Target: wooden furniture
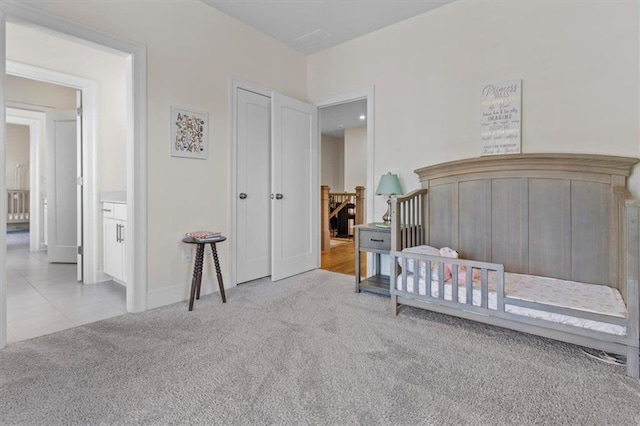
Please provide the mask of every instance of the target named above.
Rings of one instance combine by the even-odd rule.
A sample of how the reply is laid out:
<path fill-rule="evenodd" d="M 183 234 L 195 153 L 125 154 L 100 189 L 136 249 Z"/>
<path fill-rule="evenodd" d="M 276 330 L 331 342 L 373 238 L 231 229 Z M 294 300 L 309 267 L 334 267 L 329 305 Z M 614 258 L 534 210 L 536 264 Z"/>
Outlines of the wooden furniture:
<path fill-rule="evenodd" d="M 218 255 L 216 247 L 216 243 L 222 242 L 226 240 L 226 237 L 222 236 L 217 238 L 198 241 L 194 241 L 190 237 L 182 239 L 182 242 L 189 244 L 197 244 L 196 254 L 194 262 L 194 266 L 192 282 L 190 293 L 189 311 L 193 311 L 194 299 L 199 299 L 200 295 L 205 248 L 208 243 L 210 245 L 215 267 L 221 298 L 223 303 L 226 303 L 226 298 L 224 288 L 223 279 L 220 268 Z"/>
<path fill-rule="evenodd" d="M 389 295 L 389 276 L 381 274 L 381 254 L 389 254 L 391 247 L 391 228 L 387 227 L 380 227 L 373 224 L 359 225 L 355 227 L 355 292 L 365 291 L 385 295 Z M 360 252 L 369 252 L 375 254 L 375 274 L 367 279 L 361 281 L 360 262 Z"/>
<path fill-rule="evenodd" d="M 633 199 L 626 188 L 626 179 L 639 159 L 597 155 L 563 154 L 520 154 L 476 158 L 445 163 L 416 170 L 423 188 L 392 200 L 392 236 L 391 296 L 392 310 L 396 314 L 399 305 L 408 305 L 457 316 L 627 356 L 627 375 L 638 378 L 639 374 L 639 300 L 638 291 L 640 243 L 640 201 Z M 626 305 L 626 318 L 512 298 L 505 294 L 504 271 L 607 286 L 618 291 Z M 620 326 L 623 331 L 620 335 L 513 314 L 505 311 L 505 305 L 517 306 Z M 407 273 L 399 275 L 398 258 L 405 269 L 422 261 L 427 268 L 436 265 L 437 298 L 429 291 L 425 294 L 408 290 Z M 401 252 L 405 248 L 424 244 L 437 247 L 449 246 L 459 251 L 461 260 Z M 443 269 L 446 264 L 462 266 L 467 278 L 458 283 L 458 267 L 454 267 L 450 294 L 457 294 L 461 287 L 466 290 L 466 300 L 445 300 Z M 479 307 L 472 303 L 472 267 L 480 271 L 482 302 Z M 491 310 L 487 304 L 489 274 L 497 277 L 496 308 Z M 427 286 L 432 286 L 432 275 L 427 273 Z"/>
<path fill-rule="evenodd" d="M 126 255 L 126 243 L 125 239 L 126 233 L 127 207 L 125 203 L 107 202 L 102 202 L 103 224 L 103 269 L 104 273 L 112 276 L 115 281 L 126 285 L 126 267 L 125 263 Z"/>

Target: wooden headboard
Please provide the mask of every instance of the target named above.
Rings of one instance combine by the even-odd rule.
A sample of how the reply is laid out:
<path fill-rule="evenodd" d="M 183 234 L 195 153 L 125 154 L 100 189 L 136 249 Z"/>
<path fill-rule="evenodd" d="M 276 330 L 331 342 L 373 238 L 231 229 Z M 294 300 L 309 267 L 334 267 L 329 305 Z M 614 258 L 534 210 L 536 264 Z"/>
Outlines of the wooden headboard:
<path fill-rule="evenodd" d="M 624 248 L 621 241 L 623 224 L 620 197 L 630 198 L 626 189 L 626 179 L 639 159 L 612 156 L 571 154 L 520 154 L 474 158 L 435 165 L 416 170 L 422 185 L 424 198 L 422 202 L 424 238 L 422 242 L 437 247 L 449 246 L 459 251 L 461 257 L 503 264 L 506 271 L 559 278 L 618 287 Z"/>

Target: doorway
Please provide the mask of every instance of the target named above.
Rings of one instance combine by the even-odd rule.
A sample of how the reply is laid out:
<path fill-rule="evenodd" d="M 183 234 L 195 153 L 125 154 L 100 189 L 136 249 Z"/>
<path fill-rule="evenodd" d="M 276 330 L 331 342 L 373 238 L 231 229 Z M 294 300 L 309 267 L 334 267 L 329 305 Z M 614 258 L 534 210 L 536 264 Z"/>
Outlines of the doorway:
<path fill-rule="evenodd" d="M 364 201 L 363 223 L 371 222 L 373 207 L 373 194 L 374 136 L 374 87 L 369 87 L 313 102 L 319 107 L 321 117 L 320 130 L 324 139 L 322 157 L 323 184 L 329 186 L 333 185 L 347 194 L 356 193 L 355 186 L 364 186 Z M 338 230 L 333 236 L 346 236 L 347 238 L 333 238 L 332 247 L 322 251 L 322 268 L 336 272 L 355 275 L 355 253 L 352 224 L 342 225 L 343 231 Z M 373 263 L 371 256 L 362 254 L 361 276 L 371 275 Z M 349 212 L 346 211 L 343 220 L 349 221 Z M 344 149 L 350 139 L 353 145 Z M 345 141 L 345 134 L 349 139 Z"/>
<path fill-rule="evenodd" d="M 126 289 L 102 274 L 101 234 L 93 231 L 91 224 L 99 223 L 99 217 L 86 217 L 82 212 L 94 210 L 84 205 L 83 200 L 95 199 L 93 192 L 100 188 L 88 179 L 85 186 L 83 170 L 90 176 L 104 176 L 100 169 L 113 167 L 109 161 L 100 157 L 94 161 L 82 151 L 95 152 L 100 146 L 91 130 L 92 122 L 110 124 L 100 104 L 88 107 L 88 114 L 97 113 L 83 130 L 82 93 L 91 101 L 97 88 L 107 83 L 101 80 L 95 81 L 52 70 L 64 68 L 65 60 L 46 60 L 47 56 L 39 54 L 40 45 L 64 47 L 69 56 L 75 54 L 82 58 L 82 51 L 69 40 L 62 41 L 54 35 L 35 28 L 24 28 L 11 23 L 8 29 L 8 53 L 15 53 L 15 42 L 24 49 L 23 40 L 30 40 L 33 53 L 43 60 L 35 66 L 8 60 L 5 83 L 7 104 L 18 108 L 8 108 L 9 114 L 26 115 L 29 109 L 33 115 L 38 113 L 44 123 L 43 132 L 34 132 L 32 161 L 26 164 L 32 178 L 26 191 L 30 192 L 35 200 L 29 207 L 34 220 L 20 233 L 10 233 L 7 237 L 7 312 L 8 342 L 17 341 L 126 313 Z M 122 95 L 112 95 L 125 99 L 125 61 L 109 53 L 111 61 L 123 67 L 120 89 L 113 87 L 112 92 L 121 91 Z M 29 236 L 31 225 L 38 236 L 36 246 L 31 249 L 20 244 L 20 236 Z M 82 64 L 73 68 L 92 77 L 91 65 L 79 60 Z M 98 250 L 88 250 L 85 263 L 83 234 L 85 230 L 83 224 L 88 224 L 86 242 L 88 247 L 98 247 Z M 5 152 L 9 161 L 12 148 L 12 136 L 7 134 Z M 127 133 L 123 127 L 118 136 L 117 130 L 113 130 L 114 139 L 124 142 Z M 29 55 L 18 55 L 19 60 L 30 60 Z M 124 155 L 117 161 L 125 165 Z M 120 111 L 127 107 L 122 100 Z M 100 58 L 105 60 L 106 52 Z"/>
<path fill-rule="evenodd" d="M 127 75 L 126 88 L 126 150 L 128 154 L 126 162 L 126 187 L 128 206 L 127 215 L 128 223 L 126 237 L 129 242 L 127 253 L 127 267 L 131 285 L 127 286 L 127 312 L 137 312 L 146 310 L 146 166 L 146 50 L 143 46 L 57 18 L 44 11 L 14 2 L 2 2 L 0 17 L 0 78 L 4 84 L 7 53 L 7 20 L 23 22 L 33 28 L 43 28 L 50 32 L 63 34 L 66 40 L 72 40 L 88 48 L 117 54 L 124 58 L 124 66 Z M 7 313 L 6 298 L 8 285 L 6 255 L 0 257 L 0 349 L 7 344 Z M 6 252 L 6 219 L 1 219 L 0 224 L 0 251 Z M 5 146 L 5 138 L 4 131 L 0 129 L 0 153 L 4 158 Z M 5 107 L 5 92 L 0 90 L 0 112 L 4 117 Z M 98 201 L 95 197 L 89 201 L 89 208 L 94 211 L 98 209 Z M 0 182 L 0 192 L 6 192 L 6 186 L 3 178 Z M 94 122 L 86 126 L 87 132 L 95 131 Z M 98 242 L 94 242 L 93 247 L 85 246 L 85 250 L 97 250 Z M 91 101 L 85 104 L 85 111 L 95 107 Z M 88 177 L 84 183 L 90 185 L 94 184 L 93 177 Z M 93 113 L 87 114 L 88 121 L 94 118 Z M 84 154 L 93 158 L 94 152 Z M 4 173 L 5 166 L 2 161 L 1 167 Z M 97 222 L 92 227 L 97 230 Z M 88 216 L 95 217 L 95 213 Z"/>
<path fill-rule="evenodd" d="M 355 226 L 363 223 L 365 204 L 364 192 L 366 183 L 367 98 L 320 108 L 321 158 L 322 218 L 321 222 L 323 238 L 322 245 L 322 269 L 351 275 L 355 275 L 355 246 L 354 242 Z M 366 271 L 365 262 L 361 261 L 362 271 Z"/>

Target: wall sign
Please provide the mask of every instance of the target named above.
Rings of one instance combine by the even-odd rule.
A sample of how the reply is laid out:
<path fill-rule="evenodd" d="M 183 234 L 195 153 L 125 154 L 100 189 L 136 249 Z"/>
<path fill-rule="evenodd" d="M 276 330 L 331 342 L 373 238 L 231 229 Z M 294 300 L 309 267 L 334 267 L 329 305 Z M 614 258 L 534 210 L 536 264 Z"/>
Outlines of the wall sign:
<path fill-rule="evenodd" d="M 481 144 L 480 155 L 516 154 L 521 152 L 521 95 L 522 79 L 483 85 L 481 89 L 481 115 L 480 120 Z"/>

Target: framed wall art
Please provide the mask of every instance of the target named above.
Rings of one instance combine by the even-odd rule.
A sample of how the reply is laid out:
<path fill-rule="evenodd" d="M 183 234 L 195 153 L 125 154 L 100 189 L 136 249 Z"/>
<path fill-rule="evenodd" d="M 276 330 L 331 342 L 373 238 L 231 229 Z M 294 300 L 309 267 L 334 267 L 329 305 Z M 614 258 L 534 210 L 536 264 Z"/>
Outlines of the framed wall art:
<path fill-rule="evenodd" d="M 522 97 L 522 79 L 483 85 L 481 89 L 480 144 L 480 155 L 516 154 L 521 152 L 521 119 Z"/>
<path fill-rule="evenodd" d="M 171 106 L 171 155 L 177 157 L 183 157 L 201 159 L 208 159 L 208 114 L 204 112 L 190 110 L 174 106 Z"/>

